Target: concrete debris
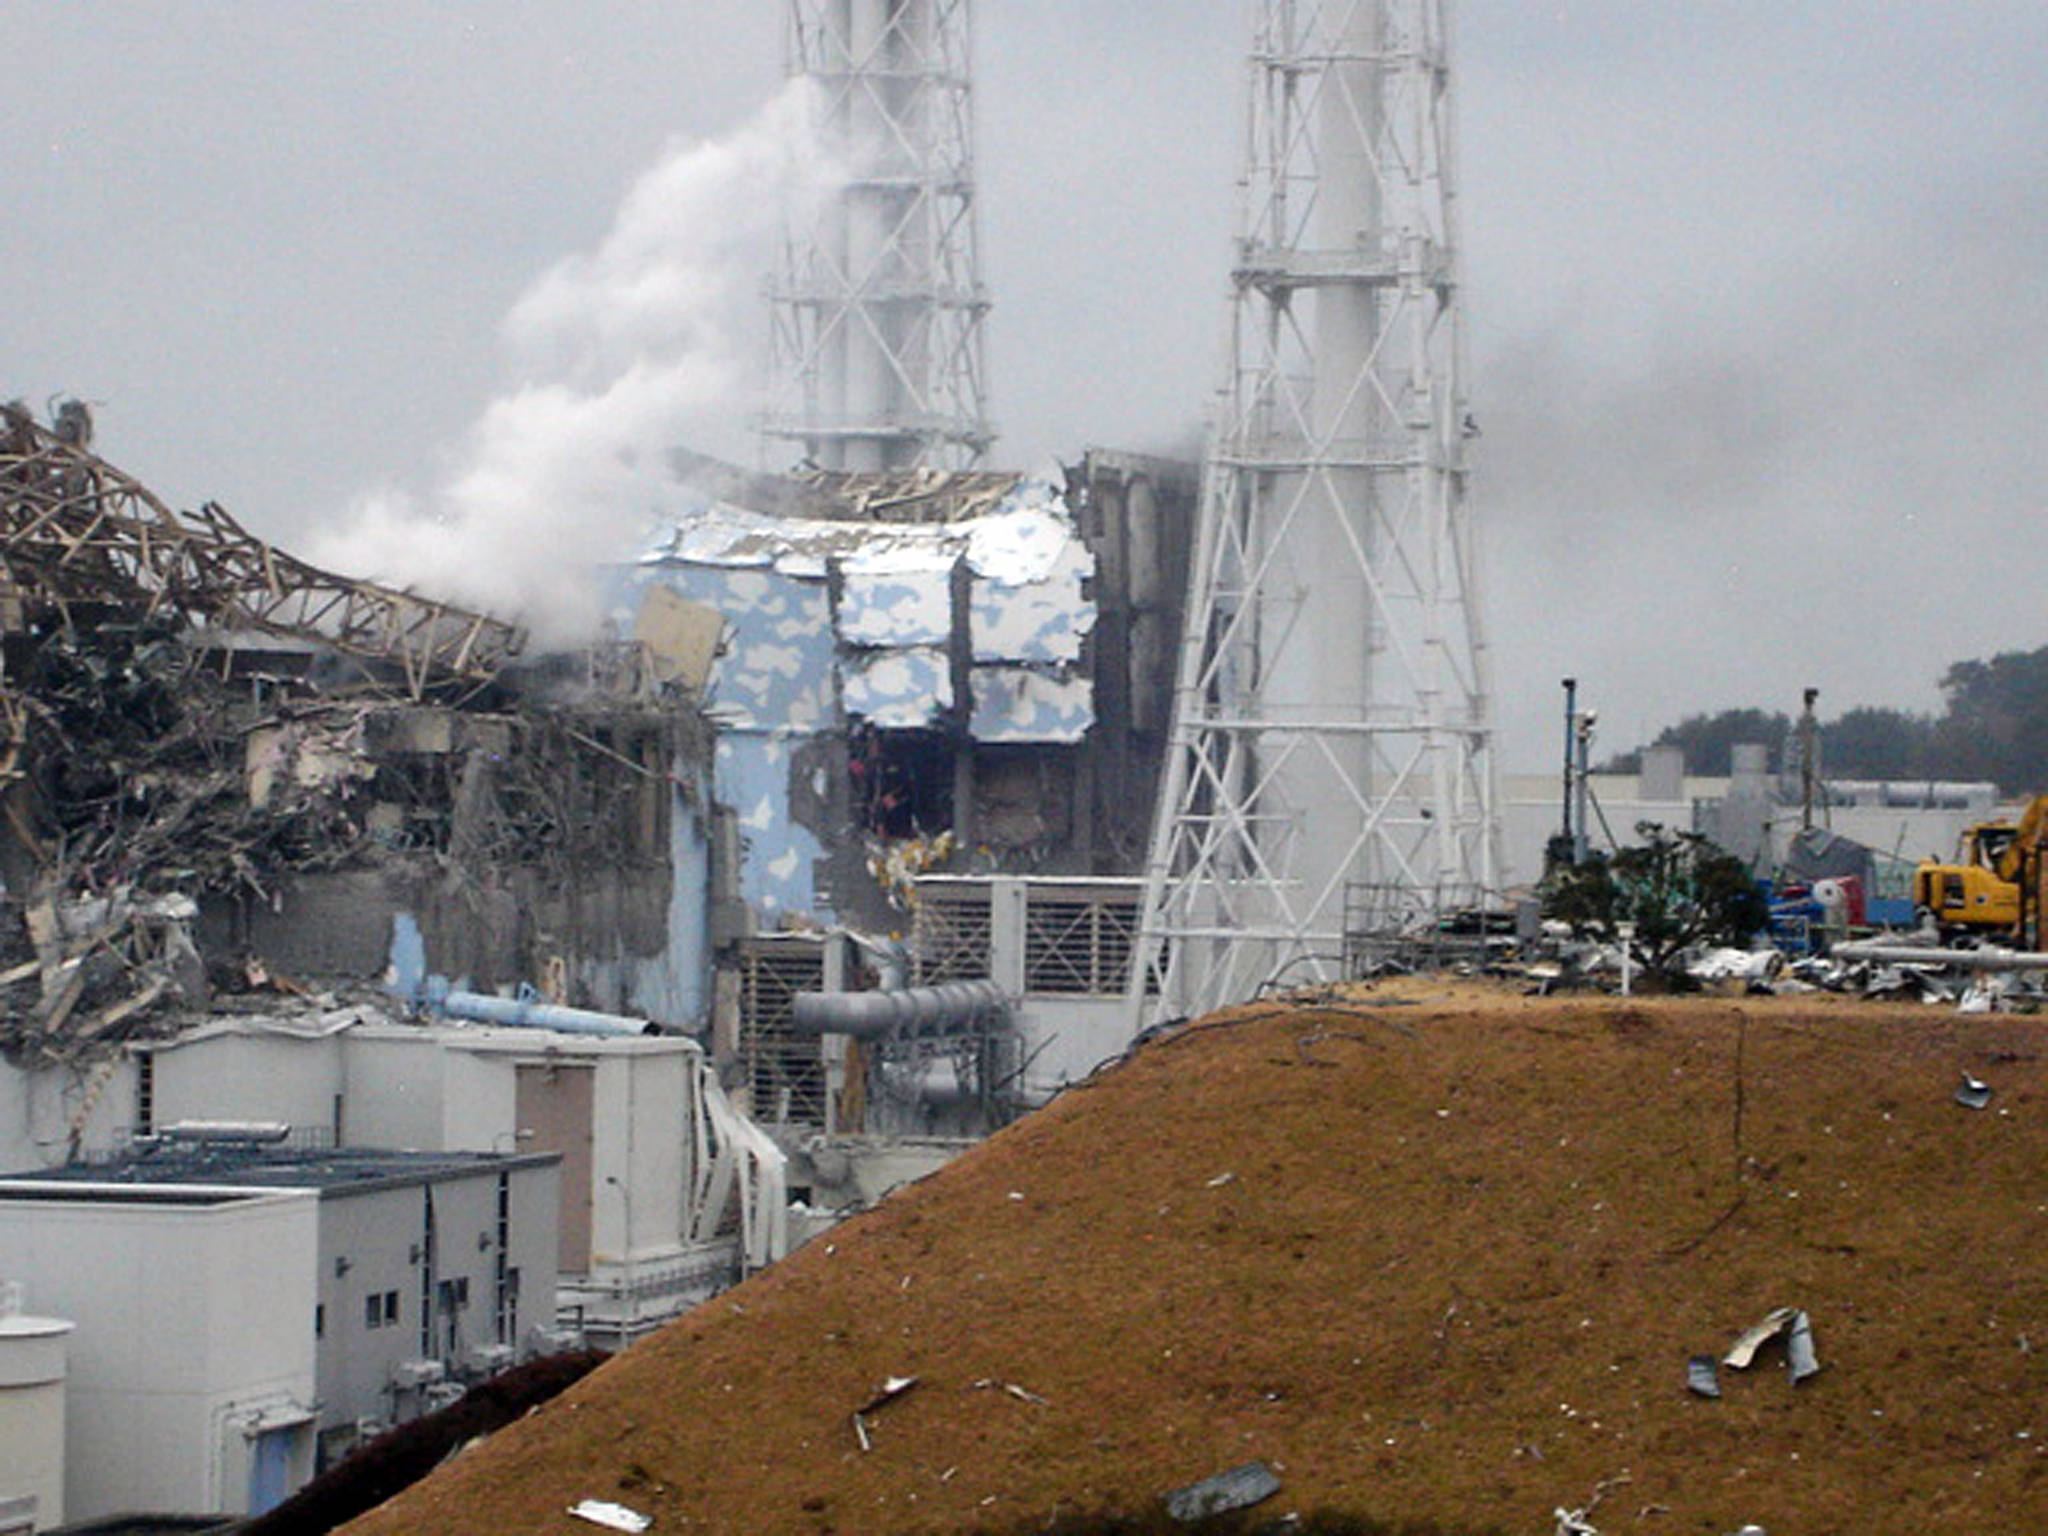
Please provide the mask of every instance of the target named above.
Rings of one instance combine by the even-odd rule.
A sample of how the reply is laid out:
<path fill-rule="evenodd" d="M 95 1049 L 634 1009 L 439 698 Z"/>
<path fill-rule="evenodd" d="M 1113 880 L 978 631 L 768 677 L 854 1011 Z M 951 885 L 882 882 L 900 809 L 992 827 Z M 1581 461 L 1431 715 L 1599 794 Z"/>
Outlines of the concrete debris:
<path fill-rule="evenodd" d="M 1987 1108 L 1993 1093 L 1991 1086 L 1976 1078 L 1966 1070 L 1961 1074 L 1962 1082 L 1953 1095 L 1954 1101 L 1964 1107 L 1976 1110 Z"/>
<path fill-rule="evenodd" d="M 614 1502 L 585 1499 L 568 1509 L 567 1513 L 576 1518 L 607 1529 L 629 1533 L 640 1533 L 649 1530 L 654 1523 L 652 1517 Z"/>
<path fill-rule="evenodd" d="M 1172 1518 L 1183 1523 L 1192 1523 L 1220 1514 L 1251 1507 L 1279 1492 L 1282 1483 L 1264 1461 L 1254 1461 L 1176 1490 L 1167 1496 L 1167 1511 Z"/>
<path fill-rule="evenodd" d="M 75 1062 L 156 1027 L 171 1010 L 203 1011 L 236 994 L 306 992 L 293 974 L 310 946 L 290 938 L 269 955 L 263 947 L 300 917 L 299 895 L 310 882 L 365 882 L 331 901 L 364 931 L 329 944 L 378 947 L 332 972 L 366 979 L 382 967 L 390 927 L 380 902 L 442 914 L 435 932 L 460 931 L 452 969 L 506 986 L 586 942 L 569 904 L 606 929 L 589 947 L 617 951 L 620 921 L 591 899 L 590 871 L 601 870 L 656 908 L 667 903 L 671 811 L 693 802 L 711 758 L 710 726 L 676 689 L 703 666 L 710 618 L 683 608 L 659 615 L 660 668 L 640 645 L 516 665 L 520 632 L 491 618 L 317 571 L 248 536 L 217 508 L 178 514 L 88 451 L 10 407 L 0 412 L 0 629 L 7 655 L 0 691 L 0 1049 L 18 1063 Z M 528 920 L 562 946 L 541 957 L 517 952 L 516 926 Z"/>

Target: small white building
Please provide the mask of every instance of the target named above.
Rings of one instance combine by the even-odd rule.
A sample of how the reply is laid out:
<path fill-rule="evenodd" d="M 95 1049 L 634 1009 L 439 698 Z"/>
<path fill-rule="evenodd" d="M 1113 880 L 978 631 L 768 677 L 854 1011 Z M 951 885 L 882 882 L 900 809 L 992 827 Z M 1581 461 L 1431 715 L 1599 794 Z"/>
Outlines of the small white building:
<path fill-rule="evenodd" d="M 110 1185 L 84 1181 L 0 1180 L 0 1249 L 11 1275 L 77 1325 L 69 1343 L 63 1509 L 71 1522 L 136 1510 L 242 1513 L 275 1503 L 312 1473 L 316 1414 L 317 1196 L 311 1189 Z"/>
<path fill-rule="evenodd" d="M 137 1246 L 127 1278 L 200 1310 L 208 1299 L 185 1295 L 200 1279 L 180 1266 L 155 1276 L 149 1243 L 204 1253 L 211 1274 L 224 1225 L 201 1219 L 260 1191 L 316 1195 L 314 1252 L 304 1256 L 304 1272 L 281 1277 L 288 1295 L 311 1291 L 310 1309 L 249 1317 L 246 1329 L 282 1331 L 312 1344 L 312 1391 L 298 1400 L 311 1414 L 294 1416 L 274 1404 L 265 1406 L 247 1471 L 245 1504 L 176 1502 L 161 1490 L 133 1489 L 121 1509 L 239 1513 L 268 1507 L 367 1435 L 450 1401 L 469 1384 L 551 1346 L 554 1316 L 556 1157 L 299 1149 L 251 1142 L 247 1127 L 215 1127 L 215 1140 L 197 1128 L 107 1163 L 75 1166 L 32 1178 L 0 1179 L 0 1234 L 17 1231 L 38 1244 L 36 1284 L 66 1301 L 101 1282 L 72 1268 L 70 1252 L 50 1242 L 67 1224 L 49 1213 L 76 1208 L 105 1211 L 108 1224 L 130 1228 Z M 74 1307 L 85 1343 L 96 1340 L 120 1298 L 112 1282 L 92 1307 Z M 105 1445 L 75 1445 L 72 1464 L 90 1481 Z M 149 1370 L 151 1361 L 108 1362 L 113 1381 Z M 231 1467 L 213 1496 L 231 1500 L 245 1488 Z M 129 1214 L 144 1207 L 160 1214 L 145 1224 Z M 158 1302 L 155 1295 L 134 1301 L 144 1310 Z"/>
<path fill-rule="evenodd" d="M 451 1152 L 548 1154 L 560 1159 L 552 1326 L 608 1348 L 624 1344 L 785 1251 L 782 1155 L 727 1104 L 697 1043 L 673 1036 L 563 1034 L 544 1029 L 397 1024 L 345 1012 L 315 1021 L 219 1020 L 179 1038 L 139 1047 L 136 1122 L 139 1133 L 190 1118 L 282 1121 L 326 1144 Z M 529 1283 L 522 1306 L 527 1320 L 541 1322 L 549 1306 Z"/>

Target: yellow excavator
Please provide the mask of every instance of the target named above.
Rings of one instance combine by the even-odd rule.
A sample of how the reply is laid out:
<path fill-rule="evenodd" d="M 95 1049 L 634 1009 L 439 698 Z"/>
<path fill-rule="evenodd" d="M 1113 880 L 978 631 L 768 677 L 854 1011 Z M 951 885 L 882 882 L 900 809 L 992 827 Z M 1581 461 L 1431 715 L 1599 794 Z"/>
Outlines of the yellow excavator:
<path fill-rule="evenodd" d="M 1932 917 L 1945 936 L 2000 937 L 2028 948 L 2040 947 L 2043 903 L 2044 847 L 2048 847 L 2048 794 L 2034 797 L 2017 820 L 1980 823 L 1964 829 L 1955 863 L 1922 862 L 1913 875 L 1915 908 Z"/>

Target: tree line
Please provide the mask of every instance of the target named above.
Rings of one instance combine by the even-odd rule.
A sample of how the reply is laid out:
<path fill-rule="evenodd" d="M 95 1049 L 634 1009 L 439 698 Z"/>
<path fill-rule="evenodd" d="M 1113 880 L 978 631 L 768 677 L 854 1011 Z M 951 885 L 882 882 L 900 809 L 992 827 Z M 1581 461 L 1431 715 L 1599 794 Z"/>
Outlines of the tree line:
<path fill-rule="evenodd" d="M 2048 645 L 2039 649 L 1953 663 L 1942 677 L 1943 710 L 1925 714 L 1878 707 L 1856 707 L 1819 724 L 1821 774 L 1832 779 L 1989 780 L 2008 796 L 2048 791 Z M 1800 764 L 1795 715 L 1748 707 L 1692 716 L 1662 730 L 1650 746 L 1676 746 L 1684 750 L 1687 772 L 1715 776 L 1731 772 L 1731 749 L 1740 743 L 1770 746 L 1774 767 L 1795 772 Z M 1639 772 L 1643 748 L 1609 759 L 1605 771 Z"/>

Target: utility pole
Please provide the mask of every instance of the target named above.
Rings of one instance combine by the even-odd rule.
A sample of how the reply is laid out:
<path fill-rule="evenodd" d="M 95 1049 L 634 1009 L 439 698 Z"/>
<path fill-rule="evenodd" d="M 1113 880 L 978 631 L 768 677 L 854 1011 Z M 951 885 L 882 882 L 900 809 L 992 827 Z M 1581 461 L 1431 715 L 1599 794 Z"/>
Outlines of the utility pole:
<path fill-rule="evenodd" d="M 829 469 L 959 468 L 977 464 L 995 436 L 988 414 L 983 332 L 989 302 L 978 273 L 971 79 L 970 0 L 788 0 L 787 73 L 814 83 L 828 143 L 843 157 L 844 179 L 827 193 L 811 227 L 790 229 L 783 268 L 770 282 L 769 406 L 761 424 L 764 454 L 795 451 L 812 466 Z"/>
<path fill-rule="evenodd" d="M 1803 709 L 1798 725 L 1801 783 L 1801 833 L 1812 831 L 1814 824 L 1814 813 L 1820 777 L 1818 725 L 1814 707 L 1819 695 L 1818 688 L 1809 687 L 1804 690 Z"/>
<path fill-rule="evenodd" d="M 1491 896 L 1497 864 L 1489 705 L 1465 454 L 1477 431 L 1464 395 L 1447 0 L 1264 0 L 1256 6 L 1243 208 L 1234 266 L 1230 366 L 1207 462 L 1178 683 L 1174 734 L 1155 825 L 1131 1003 L 1134 1023 L 1247 998 L 1267 983 L 1307 984 L 1340 974 L 1352 910 L 1371 909 L 1376 924 L 1426 923 Z"/>

